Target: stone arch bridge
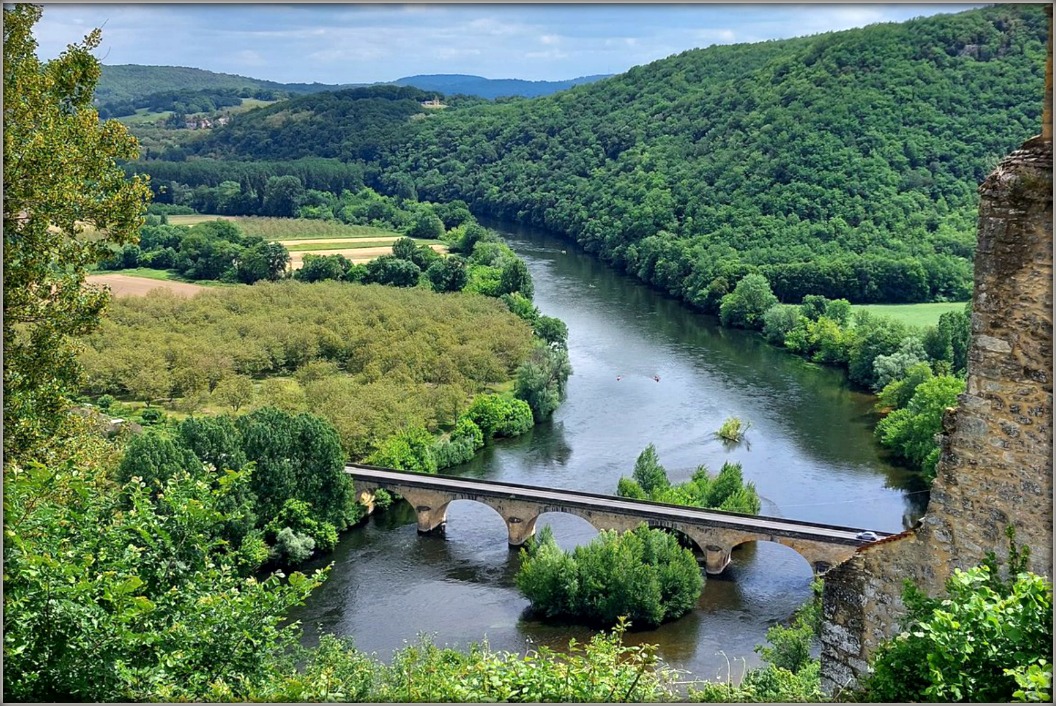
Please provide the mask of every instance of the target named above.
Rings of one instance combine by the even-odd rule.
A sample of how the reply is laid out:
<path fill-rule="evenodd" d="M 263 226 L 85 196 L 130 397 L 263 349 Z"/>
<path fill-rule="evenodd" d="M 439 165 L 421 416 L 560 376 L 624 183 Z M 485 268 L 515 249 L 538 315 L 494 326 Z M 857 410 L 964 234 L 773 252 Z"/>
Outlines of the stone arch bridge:
<path fill-rule="evenodd" d="M 358 465 L 347 465 L 345 471 L 352 477 L 357 495 L 369 503 L 373 490 L 380 488 L 397 492 L 416 509 L 418 532 L 428 533 L 445 526 L 448 505 L 455 500 L 472 500 L 493 508 L 506 522 L 509 546 L 520 546 L 534 534 L 538 517 L 547 512 L 562 512 L 580 517 L 599 530 L 631 530 L 643 522 L 652 527 L 676 532 L 691 540 L 703 556 L 706 573 L 719 574 L 729 565 L 732 548 L 747 542 L 770 541 L 790 547 L 806 559 L 816 573 L 822 573 L 853 556 L 859 546 L 870 543 L 856 538 L 859 529 L 769 517 L 700 509 L 569 490 L 563 490 L 441 475 L 429 475 Z M 889 533 L 875 532 L 878 538 L 888 537 Z"/>

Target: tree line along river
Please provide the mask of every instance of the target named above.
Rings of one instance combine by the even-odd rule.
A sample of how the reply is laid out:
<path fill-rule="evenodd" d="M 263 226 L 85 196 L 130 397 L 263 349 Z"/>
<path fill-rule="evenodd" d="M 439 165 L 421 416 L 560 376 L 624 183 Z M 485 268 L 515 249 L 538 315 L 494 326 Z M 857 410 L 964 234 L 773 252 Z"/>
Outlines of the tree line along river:
<path fill-rule="evenodd" d="M 894 532 L 910 526 L 923 512 L 926 494 L 915 476 L 886 462 L 872 436 L 872 397 L 849 389 L 841 372 L 812 364 L 766 344 L 757 334 L 720 328 L 717 322 L 605 266 L 562 238 L 506 224 L 487 224 L 498 229 L 530 269 L 539 310 L 566 321 L 572 372 L 567 397 L 552 419 L 523 436 L 486 447 L 474 460 L 444 473 L 534 485 L 614 494 L 619 476 L 631 474 L 637 456 L 652 442 L 673 483 L 686 481 L 700 463 L 716 473 L 726 459 L 742 463 L 745 479 L 754 482 L 763 500 L 761 514 Z M 540 644 L 562 649 L 572 637 L 584 642 L 593 632 L 587 628 L 541 622 L 527 613 L 528 604 L 513 584 L 520 557 L 507 547 L 505 524 L 494 510 L 469 501 L 455 501 L 449 506 L 446 537 L 418 536 L 412 508 L 402 502 L 347 534 L 333 553 L 315 564 L 335 563 L 328 580 L 290 617 L 303 621 L 306 642 L 315 643 L 319 631 L 352 636 L 357 647 L 387 660 L 392 651 L 426 633 L 436 644 L 463 647 L 486 640 L 492 648 L 517 651 Z M 656 643 L 665 662 L 698 678 L 726 678 L 729 658 L 736 680 L 743 667 L 760 663 L 753 650 L 771 624 L 785 619 L 810 596 L 811 571 L 806 560 L 785 546 L 763 542 L 738 547 L 724 575 L 708 577 L 696 610 L 655 630 L 630 633 L 627 641 Z M 597 533 L 585 520 L 561 513 L 546 513 L 538 523 L 551 525 L 558 543 L 567 549 L 591 540 Z M 714 436 L 722 421 L 733 414 L 752 423 L 744 443 L 731 448 Z"/>

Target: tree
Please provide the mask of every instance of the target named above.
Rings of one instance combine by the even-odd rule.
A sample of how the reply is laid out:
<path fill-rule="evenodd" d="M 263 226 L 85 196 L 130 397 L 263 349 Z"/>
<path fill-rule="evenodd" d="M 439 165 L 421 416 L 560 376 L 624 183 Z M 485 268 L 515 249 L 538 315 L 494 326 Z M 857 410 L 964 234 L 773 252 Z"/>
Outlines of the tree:
<path fill-rule="evenodd" d="M 897 351 L 889 355 L 879 355 L 874 360 L 874 390 L 881 390 L 890 383 L 904 377 L 909 369 L 918 364 L 927 360 L 927 354 L 920 339 L 914 336 L 909 336 L 902 341 Z"/>
<path fill-rule="evenodd" d="M 270 177 L 267 181 L 264 192 L 263 209 L 265 215 L 281 217 L 293 217 L 304 200 L 305 196 L 304 186 L 298 177 L 290 175 Z"/>
<path fill-rule="evenodd" d="M 536 423 L 548 419 L 564 398 L 567 379 L 571 371 L 567 350 L 563 348 L 544 347 L 540 346 L 533 351 L 532 358 L 521 365 L 516 372 L 514 395 L 528 404 L 531 409 Z"/>
<path fill-rule="evenodd" d="M 339 281 L 345 279 L 345 275 L 352 263 L 344 256 L 339 254 L 331 255 L 319 255 L 308 253 L 304 257 L 302 267 L 293 273 L 294 279 L 308 283 L 326 280 L 335 280 Z"/>
<path fill-rule="evenodd" d="M 752 329 L 761 329 L 763 325 L 763 317 L 767 310 L 779 302 L 773 293 L 766 278 L 759 274 L 749 274 L 740 280 L 732 292 L 722 297 L 719 311 L 722 325 Z"/>
<path fill-rule="evenodd" d="M 416 216 L 411 226 L 407 231 L 407 235 L 411 238 L 426 239 L 438 239 L 444 235 L 444 223 L 432 211 L 423 209 Z"/>
<path fill-rule="evenodd" d="M 883 445 L 892 448 L 899 457 L 923 471 L 929 480 L 934 478 L 939 454 L 939 448 L 933 437 L 941 431 L 943 414 L 946 408 L 956 406 L 958 396 L 965 390 L 965 382 L 959 378 L 944 375 L 930 378 L 920 382 L 906 406 L 891 413 L 877 424 L 874 433 Z"/>
<path fill-rule="evenodd" d="M 91 101 L 100 70 L 98 61 L 89 53 L 100 44 L 101 35 L 96 29 L 57 58 L 42 64 L 36 57 L 32 28 L 42 14 L 39 6 L 13 5 L 4 7 L 4 132 L 4 257 L 3 296 L 4 456 L 20 455 L 53 437 L 61 421 L 66 392 L 78 377 L 73 339 L 94 329 L 109 295 L 102 289 L 84 286 L 86 269 L 105 258 L 112 248 L 135 242 L 150 191 L 142 178 L 128 178 L 116 161 L 136 158 L 136 142 L 117 121 L 100 122 Z"/>
<path fill-rule="evenodd" d="M 249 284 L 262 280 L 276 281 L 284 276 L 290 260 L 289 252 L 281 243 L 262 241 L 246 248 L 242 253 L 237 264 L 237 272 L 239 281 Z"/>
<path fill-rule="evenodd" d="M 671 485 L 665 470 L 660 464 L 654 444 L 649 444 L 636 461 L 632 477 L 645 492 L 650 496 L 658 491 Z"/>
<path fill-rule="evenodd" d="M 419 267 L 412 262 L 389 255 L 382 255 L 366 264 L 366 282 L 401 287 L 412 287 L 417 285 L 421 271 Z"/>
<path fill-rule="evenodd" d="M 221 380 L 211 394 L 215 403 L 230 407 L 235 413 L 243 406 L 252 401 L 254 394 L 254 389 L 252 381 L 249 377 L 242 375 L 232 375 Z"/>
<path fill-rule="evenodd" d="M 464 259 L 456 255 L 451 255 L 438 260 L 428 267 L 425 273 L 434 291 L 439 292 L 454 292 L 461 291 L 469 280 Z"/>
<path fill-rule="evenodd" d="M 682 616 L 696 604 L 703 586 L 703 578 L 692 552 L 680 546 L 675 537 L 663 531 L 650 529 L 643 524 L 631 532 L 604 531 L 590 544 L 577 547 L 572 553 L 564 553 L 556 546 L 551 533 L 545 530 L 521 552 L 522 565 L 515 579 L 518 587 L 532 603 L 533 608 L 548 616 L 566 616 L 590 624 L 613 625 L 622 617 L 639 626 L 655 626 Z"/>
<path fill-rule="evenodd" d="M 315 416 L 304 413 L 295 415 L 271 408 L 263 408 L 237 418 L 235 423 L 242 437 L 242 448 L 248 461 L 254 462 L 253 486 L 258 498 L 257 513 L 262 519 L 276 516 L 288 499 L 298 499 L 312 504 L 320 521 L 331 522 L 339 531 L 348 526 L 348 520 L 354 504 L 350 482 L 344 471 L 344 455 L 335 430 L 329 423 Z"/>
<path fill-rule="evenodd" d="M 500 277 L 500 294 L 518 292 L 530 300 L 534 293 L 534 287 L 526 265 L 520 258 L 514 258 L 503 266 Z"/>
<path fill-rule="evenodd" d="M 273 677 L 273 655 L 296 644 L 299 631 L 285 620 L 288 609 L 302 602 L 324 577 L 319 571 L 311 579 L 295 572 L 287 580 L 239 576 L 238 555 L 220 540 L 225 514 L 218 503 L 225 493 L 244 491 L 248 478 L 235 476 L 221 488 L 199 482 L 186 472 L 177 472 L 158 489 L 131 483 L 112 493 L 104 476 L 69 467 L 50 469 L 34 465 L 5 474 L 4 637 L 4 695 L 7 700 L 37 702 L 223 701 L 223 684 L 257 689 Z"/>

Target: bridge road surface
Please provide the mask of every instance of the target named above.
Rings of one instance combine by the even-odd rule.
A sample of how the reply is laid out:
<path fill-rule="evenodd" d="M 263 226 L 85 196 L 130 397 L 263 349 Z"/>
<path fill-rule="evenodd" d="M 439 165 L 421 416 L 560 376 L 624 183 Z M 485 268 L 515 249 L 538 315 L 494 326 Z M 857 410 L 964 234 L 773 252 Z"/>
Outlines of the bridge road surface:
<path fill-rule="evenodd" d="M 345 466 L 345 472 L 355 479 L 393 483 L 433 490 L 543 503 L 557 511 L 564 507 L 574 507 L 639 517 L 645 520 L 652 519 L 740 530 L 752 533 L 777 535 L 840 545 L 860 546 L 872 543 L 856 536 L 862 529 L 812 523 L 804 521 L 710 510 L 591 493 L 440 475 L 431 475 L 350 464 Z M 892 535 L 892 533 L 874 531 L 879 540 Z"/>

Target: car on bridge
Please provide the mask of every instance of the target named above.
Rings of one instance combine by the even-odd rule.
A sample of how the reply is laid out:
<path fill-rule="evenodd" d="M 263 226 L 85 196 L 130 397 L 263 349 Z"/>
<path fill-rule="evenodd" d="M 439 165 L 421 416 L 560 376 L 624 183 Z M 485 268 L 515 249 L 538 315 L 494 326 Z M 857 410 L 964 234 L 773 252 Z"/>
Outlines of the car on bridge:
<path fill-rule="evenodd" d="M 872 531 L 861 531 L 856 534 L 855 538 L 859 540 L 871 542 L 875 542 L 879 539 L 878 535 Z"/>

